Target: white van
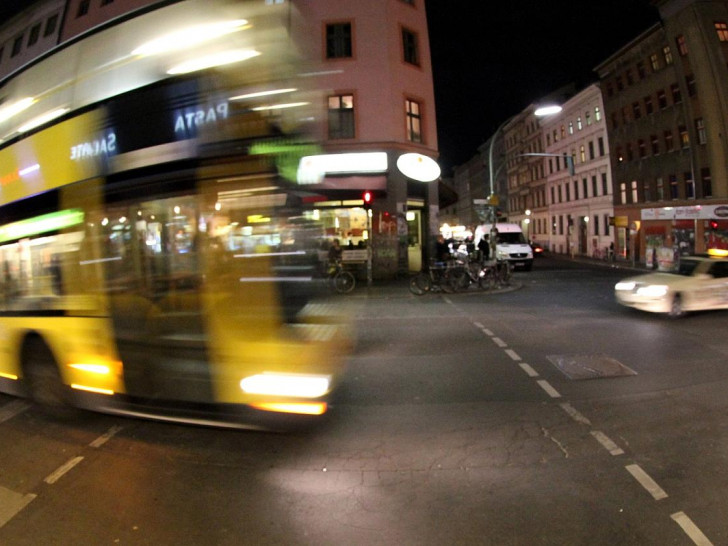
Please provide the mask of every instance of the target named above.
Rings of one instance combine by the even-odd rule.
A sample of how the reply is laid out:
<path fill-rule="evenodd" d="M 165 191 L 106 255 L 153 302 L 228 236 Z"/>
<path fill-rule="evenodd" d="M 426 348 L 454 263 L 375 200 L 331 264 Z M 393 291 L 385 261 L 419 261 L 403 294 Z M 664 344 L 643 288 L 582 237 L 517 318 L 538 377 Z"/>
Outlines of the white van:
<path fill-rule="evenodd" d="M 497 223 L 496 258 L 499 260 L 507 260 L 516 268 L 520 268 L 530 271 L 533 263 L 533 256 L 532 249 L 525 237 L 521 229 L 517 224 L 509 223 Z M 476 248 L 482 237 L 489 236 L 493 224 L 482 224 L 476 228 L 474 235 L 474 241 Z"/>

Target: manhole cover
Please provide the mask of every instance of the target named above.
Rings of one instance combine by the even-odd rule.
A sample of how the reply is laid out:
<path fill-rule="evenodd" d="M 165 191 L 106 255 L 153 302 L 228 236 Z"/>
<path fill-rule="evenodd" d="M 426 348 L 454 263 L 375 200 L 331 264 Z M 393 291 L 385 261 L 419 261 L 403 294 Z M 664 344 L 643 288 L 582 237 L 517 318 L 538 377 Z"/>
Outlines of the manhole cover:
<path fill-rule="evenodd" d="M 568 377 L 573 380 L 577 380 L 601 378 L 637 375 L 635 371 L 624 365 L 615 359 L 605 355 L 595 354 L 597 355 L 551 355 L 547 356 L 548 360 L 553 364 Z"/>

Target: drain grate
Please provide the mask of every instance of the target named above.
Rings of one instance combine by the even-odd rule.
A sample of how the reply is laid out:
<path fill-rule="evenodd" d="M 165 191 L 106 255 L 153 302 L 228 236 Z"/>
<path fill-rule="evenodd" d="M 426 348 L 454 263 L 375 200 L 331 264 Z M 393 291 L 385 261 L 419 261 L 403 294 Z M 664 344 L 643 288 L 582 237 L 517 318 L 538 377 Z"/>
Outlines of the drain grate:
<path fill-rule="evenodd" d="M 603 354 L 597 354 L 593 355 L 551 355 L 547 356 L 548 360 L 570 379 L 575 380 L 580 380 L 637 375 L 635 371 L 626 366 L 615 359 Z"/>

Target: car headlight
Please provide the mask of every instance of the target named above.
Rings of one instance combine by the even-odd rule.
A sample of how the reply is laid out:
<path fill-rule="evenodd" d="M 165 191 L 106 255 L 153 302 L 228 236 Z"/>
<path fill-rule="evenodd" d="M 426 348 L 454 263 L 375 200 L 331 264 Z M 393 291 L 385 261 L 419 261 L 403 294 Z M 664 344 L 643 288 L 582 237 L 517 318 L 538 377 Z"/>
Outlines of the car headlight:
<path fill-rule="evenodd" d="M 241 389 L 248 394 L 270 395 L 309 398 L 316 398 L 324 395 L 329 392 L 331 376 L 316 375 L 272 373 L 259 374 L 242 379 L 240 383 Z"/>
<path fill-rule="evenodd" d="M 615 290 L 620 291 L 630 291 L 634 290 L 636 283 L 632 281 L 621 281 L 615 285 Z"/>
<path fill-rule="evenodd" d="M 640 296 L 653 297 L 661 297 L 666 295 L 668 291 L 668 287 L 664 285 L 648 285 L 637 289 L 636 294 Z"/>

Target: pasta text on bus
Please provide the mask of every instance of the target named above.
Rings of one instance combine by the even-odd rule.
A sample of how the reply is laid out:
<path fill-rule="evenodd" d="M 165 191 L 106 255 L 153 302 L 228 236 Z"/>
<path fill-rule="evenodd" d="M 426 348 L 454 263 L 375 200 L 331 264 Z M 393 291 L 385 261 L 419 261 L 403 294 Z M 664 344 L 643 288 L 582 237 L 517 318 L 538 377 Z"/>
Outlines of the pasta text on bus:
<path fill-rule="evenodd" d="M 72 146 L 70 159 L 75 161 L 80 160 L 85 158 L 89 158 L 112 154 L 116 151 L 116 133 L 110 133 L 104 138 L 82 143 Z"/>
<path fill-rule="evenodd" d="M 176 113 L 175 130 L 175 134 L 186 134 L 200 127 L 216 123 L 219 120 L 227 119 L 229 110 L 228 102 L 222 102 L 214 106 L 208 106 L 191 109 Z"/>

